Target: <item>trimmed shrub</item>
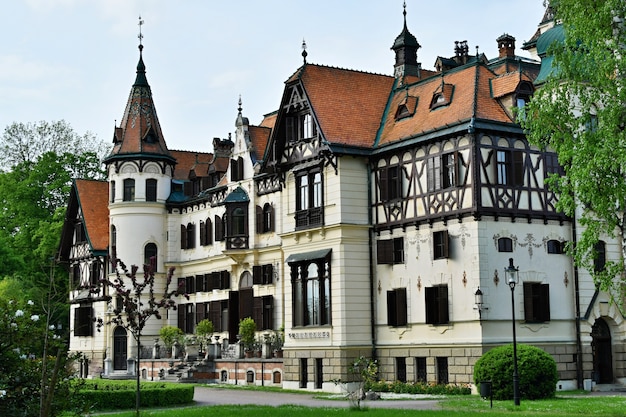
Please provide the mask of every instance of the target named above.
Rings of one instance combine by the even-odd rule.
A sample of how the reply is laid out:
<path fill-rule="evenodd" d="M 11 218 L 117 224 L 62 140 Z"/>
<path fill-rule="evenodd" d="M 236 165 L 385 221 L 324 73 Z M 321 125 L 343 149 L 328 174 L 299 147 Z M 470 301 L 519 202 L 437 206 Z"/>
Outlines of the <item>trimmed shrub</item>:
<path fill-rule="evenodd" d="M 136 399 L 135 394 L 136 382 L 131 380 L 121 381 L 97 379 L 99 380 L 86 380 L 84 388 L 81 388 L 78 394 L 83 403 L 87 405 L 93 410 L 124 409 L 130 409 L 134 408 Z M 140 387 L 140 401 L 142 407 L 167 406 L 193 403 L 194 386 L 185 384 L 157 382 L 141 382 Z"/>
<path fill-rule="evenodd" d="M 555 397 L 558 375 L 555 360 L 547 353 L 541 349 L 530 345 L 518 344 L 517 349 L 519 386 L 521 398 L 531 400 L 547 398 Z M 508 400 L 513 398 L 513 344 L 497 347 L 485 353 L 476 363 L 474 367 L 474 381 L 476 385 L 485 381 L 491 381 L 493 398 L 499 400 Z"/>
<path fill-rule="evenodd" d="M 471 394 L 471 389 L 466 385 L 444 384 L 436 384 L 420 382 L 405 382 L 395 381 L 391 382 L 382 380 L 380 381 L 370 381 L 365 384 L 365 391 L 384 392 L 403 394 L 417 394 L 440 395 L 467 395 Z"/>

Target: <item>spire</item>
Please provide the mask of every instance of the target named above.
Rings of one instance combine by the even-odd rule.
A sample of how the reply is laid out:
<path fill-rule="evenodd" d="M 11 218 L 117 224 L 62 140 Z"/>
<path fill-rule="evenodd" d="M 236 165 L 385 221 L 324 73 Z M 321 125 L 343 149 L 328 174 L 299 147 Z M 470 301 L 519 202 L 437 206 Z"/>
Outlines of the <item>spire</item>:
<path fill-rule="evenodd" d="M 421 46 L 414 35 L 408 30 L 406 16 L 407 16 L 406 7 L 406 1 L 403 2 L 403 17 L 404 23 L 402 32 L 397 36 L 391 49 L 395 51 L 395 67 L 394 65 L 396 79 L 397 78 L 403 79 L 406 75 L 420 76 L 421 64 L 417 62 L 417 51 Z"/>
<path fill-rule="evenodd" d="M 143 47 L 142 41 L 143 37 L 141 30 L 141 28 L 144 22 L 139 15 L 139 20 L 138 24 L 139 28 L 139 32 L 138 36 L 139 42 L 139 61 L 137 67 L 136 75 L 135 86 L 144 85 L 142 86 L 147 86 L 148 84 L 146 76 L 146 71 L 145 65 L 143 61 L 142 55 Z"/>
<path fill-rule="evenodd" d="M 151 89 L 146 77 L 146 69 L 143 59 L 143 35 L 141 31 L 144 22 L 139 16 L 139 61 L 137 65 L 136 78 L 131 90 L 120 126 L 115 128 L 114 139 L 114 146 L 109 156 L 105 159 L 105 163 L 111 162 L 115 159 L 126 159 L 131 158 L 135 159 L 139 156 L 151 158 L 174 160 L 167 148 L 158 119 L 152 96 Z"/>
<path fill-rule="evenodd" d="M 307 47 L 305 40 L 303 38 L 302 46 L 302 50 L 303 64 L 305 64 L 307 63 L 306 58 L 308 54 L 306 51 Z"/>

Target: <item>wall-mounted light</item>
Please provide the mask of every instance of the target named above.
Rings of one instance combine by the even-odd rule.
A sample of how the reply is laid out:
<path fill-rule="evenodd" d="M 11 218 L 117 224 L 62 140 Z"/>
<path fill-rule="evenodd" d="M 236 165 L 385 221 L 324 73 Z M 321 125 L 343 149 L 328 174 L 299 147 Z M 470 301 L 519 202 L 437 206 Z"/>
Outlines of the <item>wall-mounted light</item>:
<path fill-rule="evenodd" d="M 478 287 L 474 295 L 475 297 L 475 308 L 478 310 L 479 314 L 479 319 L 482 319 L 482 311 L 484 310 L 488 310 L 488 307 L 484 306 L 483 293 L 480 289 L 480 287 Z"/>

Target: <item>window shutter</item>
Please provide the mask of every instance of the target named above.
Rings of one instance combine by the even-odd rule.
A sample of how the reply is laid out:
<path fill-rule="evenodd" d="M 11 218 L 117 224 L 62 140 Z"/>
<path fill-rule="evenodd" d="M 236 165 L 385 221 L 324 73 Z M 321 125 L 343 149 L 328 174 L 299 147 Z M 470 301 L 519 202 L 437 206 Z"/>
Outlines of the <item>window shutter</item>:
<path fill-rule="evenodd" d="M 187 230 L 185 225 L 181 225 L 180 231 L 181 249 L 187 249 Z"/>
<path fill-rule="evenodd" d="M 186 320 L 185 322 L 186 314 L 186 304 L 180 304 L 179 303 L 177 312 L 178 320 L 178 328 L 184 332 L 185 332 L 186 328 Z"/>
<path fill-rule="evenodd" d="M 224 236 L 223 225 L 222 221 L 220 217 L 216 215 L 215 218 L 215 241 L 220 241 L 224 240 Z"/>
<path fill-rule="evenodd" d="M 437 291 L 437 287 L 425 287 L 425 296 L 426 318 L 426 324 L 435 324 L 436 322 L 437 309 L 436 307 Z"/>
<path fill-rule="evenodd" d="M 230 279 L 230 272 L 225 270 L 220 272 L 220 289 L 230 289 L 231 284 Z"/>
<path fill-rule="evenodd" d="M 540 299 L 541 313 L 541 317 L 542 321 L 550 321 L 550 305 L 549 288 L 549 284 L 541 284 L 540 287 L 541 295 Z"/>
<path fill-rule="evenodd" d="M 448 289 L 447 285 L 441 285 L 437 287 L 438 293 L 438 300 L 437 304 L 438 310 L 438 324 L 444 324 L 449 322 L 449 318 L 448 295 Z"/>
<path fill-rule="evenodd" d="M 204 275 L 196 275 L 195 280 L 195 288 L 197 292 L 205 292 L 206 290 Z"/>
<path fill-rule="evenodd" d="M 395 290 L 396 292 L 396 326 L 407 326 L 407 295 L 406 288 L 399 288 Z"/>
<path fill-rule="evenodd" d="M 209 310 L 208 315 L 213 324 L 215 332 L 222 332 L 221 319 L 221 301 L 211 301 L 209 304 Z"/>
<path fill-rule="evenodd" d="M 252 317 L 255 322 L 257 326 L 257 330 L 265 330 L 263 320 L 263 297 L 253 297 L 253 308 Z"/>
<path fill-rule="evenodd" d="M 396 314 L 397 310 L 396 299 L 396 292 L 392 290 L 387 292 L 387 306 L 388 326 L 397 326 L 397 319 Z"/>
<path fill-rule="evenodd" d="M 263 273 L 262 266 L 253 266 L 253 284 L 263 284 Z"/>
<path fill-rule="evenodd" d="M 389 198 L 388 183 L 388 168 L 385 168 L 380 170 L 379 175 L 379 182 L 380 198 L 383 202 L 388 200 Z"/>
<path fill-rule="evenodd" d="M 523 285 L 524 310 L 524 317 L 526 321 L 531 322 L 535 321 L 534 318 L 535 316 L 533 306 L 533 283 L 524 282 Z"/>
<path fill-rule="evenodd" d="M 178 278 L 177 285 L 178 283 L 177 291 L 181 294 L 186 294 L 187 292 L 186 286 L 186 282 L 185 278 Z"/>
<path fill-rule="evenodd" d="M 254 305 L 253 292 L 252 288 L 244 288 L 239 291 L 239 320 L 243 319 L 247 317 L 250 317 L 254 319 Z M 255 320 L 257 324 L 257 330 L 259 330 L 258 327 L 259 323 Z"/>
<path fill-rule="evenodd" d="M 200 223 L 199 228 L 200 226 L 200 245 L 202 246 L 206 246 L 206 231 L 205 222 L 201 220 Z"/>
<path fill-rule="evenodd" d="M 205 319 L 206 315 L 206 304 L 204 303 L 196 303 L 196 324 L 197 324 L 204 319 Z"/>
<path fill-rule="evenodd" d="M 237 168 L 237 172 L 238 180 L 243 180 L 244 178 L 244 162 L 242 157 L 239 157 L 238 159 Z"/>
<path fill-rule="evenodd" d="M 441 232 L 442 234 L 441 239 L 442 237 L 442 257 L 445 258 L 449 258 L 449 237 L 448 232 L 449 231 L 445 230 Z M 446 286 L 446 290 L 447 292 L 447 288 Z"/>
<path fill-rule="evenodd" d="M 263 208 L 257 205 L 255 208 L 256 212 L 256 230 L 257 234 L 261 234 L 265 232 L 264 223 Z"/>
<path fill-rule="evenodd" d="M 520 151 L 513 151 L 513 161 L 514 181 L 513 185 L 520 186 L 524 184 L 524 152 Z"/>
<path fill-rule="evenodd" d="M 393 240 L 388 239 L 386 240 L 377 240 L 377 264 L 393 264 Z"/>
<path fill-rule="evenodd" d="M 213 272 L 210 274 L 209 289 L 211 291 L 216 289 L 220 289 L 220 273 L 218 272 Z"/>
<path fill-rule="evenodd" d="M 230 180 L 232 181 L 236 181 L 238 180 L 237 175 L 238 170 L 237 169 L 237 161 L 233 159 L 231 159 L 230 162 Z"/>

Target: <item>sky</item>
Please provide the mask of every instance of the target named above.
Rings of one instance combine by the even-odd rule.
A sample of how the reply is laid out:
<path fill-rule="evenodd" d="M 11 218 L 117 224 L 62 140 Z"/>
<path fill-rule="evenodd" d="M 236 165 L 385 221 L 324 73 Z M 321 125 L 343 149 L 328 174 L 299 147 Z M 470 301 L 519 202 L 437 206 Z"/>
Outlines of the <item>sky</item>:
<path fill-rule="evenodd" d="M 79 135 L 89 131 L 107 143 L 112 141 L 115 123 L 119 124 L 134 80 L 138 57 L 139 15 L 142 19 L 143 57 L 157 113 L 169 149 L 211 152 L 213 137 L 227 138 L 229 133 L 234 133 L 239 97 L 242 101 L 243 114 L 253 124 L 260 124 L 264 115 L 278 109 L 285 82 L 302 64 L 302 42 L 306 42 L 309 63 L 393 75 L 394 53 L 389 49 L 403 28 L 403 0 L 114 0 L 10 0 L 0 4 L 0 120 L 1 130 L 13 123 L 66 120 Z M 535 32 L 544 12 L 543 0 L 406 0 L 407 28 L 419 41 L 418 59 L 424 69 L 433 69 L 437 56 L 453 57 L 455 41 L 467 40 L 470 54 L 477 48 L 489 58 L 498 57 L 496 38 L 505 33 L 515 36 L 518 56 L 530 57 L 521 47 Z"/>

